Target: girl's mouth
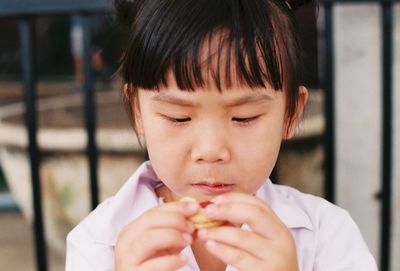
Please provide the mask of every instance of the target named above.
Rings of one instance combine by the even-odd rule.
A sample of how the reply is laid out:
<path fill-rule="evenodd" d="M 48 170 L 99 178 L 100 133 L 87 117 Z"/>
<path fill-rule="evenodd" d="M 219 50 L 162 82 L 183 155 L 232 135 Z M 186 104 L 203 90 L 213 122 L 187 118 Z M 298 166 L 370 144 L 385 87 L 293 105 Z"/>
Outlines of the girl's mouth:
<path fill-rule="evenodd" d="M 225 193 L 230 192 L 235 188 L 235 185 L 234 184 L 222 183 L 217 183 L 199 182 L 201 183 L 197 183 L 193 184 L 193 186 L 199 189 L 204 193 L 212 195 L 216 195 Z"/>

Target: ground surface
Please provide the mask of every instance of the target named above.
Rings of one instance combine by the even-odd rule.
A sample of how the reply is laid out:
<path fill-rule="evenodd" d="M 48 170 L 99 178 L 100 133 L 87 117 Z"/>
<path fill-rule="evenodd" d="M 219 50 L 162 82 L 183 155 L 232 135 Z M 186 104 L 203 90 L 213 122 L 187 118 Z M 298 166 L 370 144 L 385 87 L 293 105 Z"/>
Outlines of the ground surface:
<path fill-rule="evenodd" d="M 19 212 L 0 212 L 0 270 L 15 271 L 32 271 L 36 270 L 35 257 L 33 242 L 32 227 L 27 223 Z M 52 251 L 48 251 L 48 264 L 49 266 L 48 271 L 58 271 L 65 270 L 64 265 L 64 257 L 61 255 L 55 255 Z"/>

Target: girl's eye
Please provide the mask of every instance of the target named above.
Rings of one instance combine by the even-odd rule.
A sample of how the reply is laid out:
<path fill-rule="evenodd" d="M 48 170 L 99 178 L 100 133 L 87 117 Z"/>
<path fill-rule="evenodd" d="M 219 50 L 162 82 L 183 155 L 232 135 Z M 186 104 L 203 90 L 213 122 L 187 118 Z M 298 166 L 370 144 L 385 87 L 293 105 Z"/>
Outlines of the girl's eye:
<path fill-rule="evenodd" d="M 165 118 L 171 122 L 178 124 L 187 122 L 191 120 L 191 118 L 176 118 L 165 116 Z"/>
<path fill-rule="evenodd" d="M 253 116 L 255 117 L 243 118 L 232 118 L 233 121 L 246 124 L 251 122 L 257 119 L 260 116 Z"/>
<path fill-rule="evenodd" d="M 191 120 L 190 118 L 172 118 L 172 121 L 175 122 L 180 123 L 187 122 Z"/>

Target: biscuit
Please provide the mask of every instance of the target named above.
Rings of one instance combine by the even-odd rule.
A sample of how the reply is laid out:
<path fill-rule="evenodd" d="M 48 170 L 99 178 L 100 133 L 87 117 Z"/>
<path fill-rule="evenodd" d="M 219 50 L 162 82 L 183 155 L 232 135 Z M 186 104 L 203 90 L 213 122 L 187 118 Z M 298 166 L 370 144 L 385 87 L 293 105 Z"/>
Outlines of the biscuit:
<path fill-rule="evenodd" d="M 219 221 L 213 220 L 206 215 L 205 210 L 206 206 L 207 206 L 213 203 L 210 201 L 199 202 L 200 207 L 201 207 L 199 211 L 194 215 L 188 218 L 193 224 L 196 229 L 207 228 L 216 227 L 225 224 L 223 221 Z M 193 198 L 189 197 L 185 197 L 180 200 L 182 201 L 197 202 L 197 200 Z"/>

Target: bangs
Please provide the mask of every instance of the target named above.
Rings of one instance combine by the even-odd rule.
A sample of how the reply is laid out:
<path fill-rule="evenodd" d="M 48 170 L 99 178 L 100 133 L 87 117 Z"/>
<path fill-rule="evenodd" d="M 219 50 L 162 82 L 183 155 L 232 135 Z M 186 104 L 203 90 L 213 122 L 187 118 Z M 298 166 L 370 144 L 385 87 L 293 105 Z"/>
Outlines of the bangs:
<path fill-rule="evenodd" d="M 297 88 L 299 84 L 299 75 L 298 68 L 300 60 L 299 47 L 292 20 L 288 15 L 290 11 L 284 1 L 258 0 L 246 1 L 218 0 L 176 0 L 154 1 L 148 0 L 131 7 L 133 18 L 129 23 L 129 34 L 126 48 L 121 59 L 120 69 L 125 83 L 133 90 L 139 89 L 158 90 L 163 86 L 168 86 L 170 75 L 174 78 L 179 89 L 192 91 L 200 88 L 204 88 L 212 84 L 219 90 L 228 89 L 235 83 L 244 84 L 252 88 L 272 86 L 276 90 Z"/>

